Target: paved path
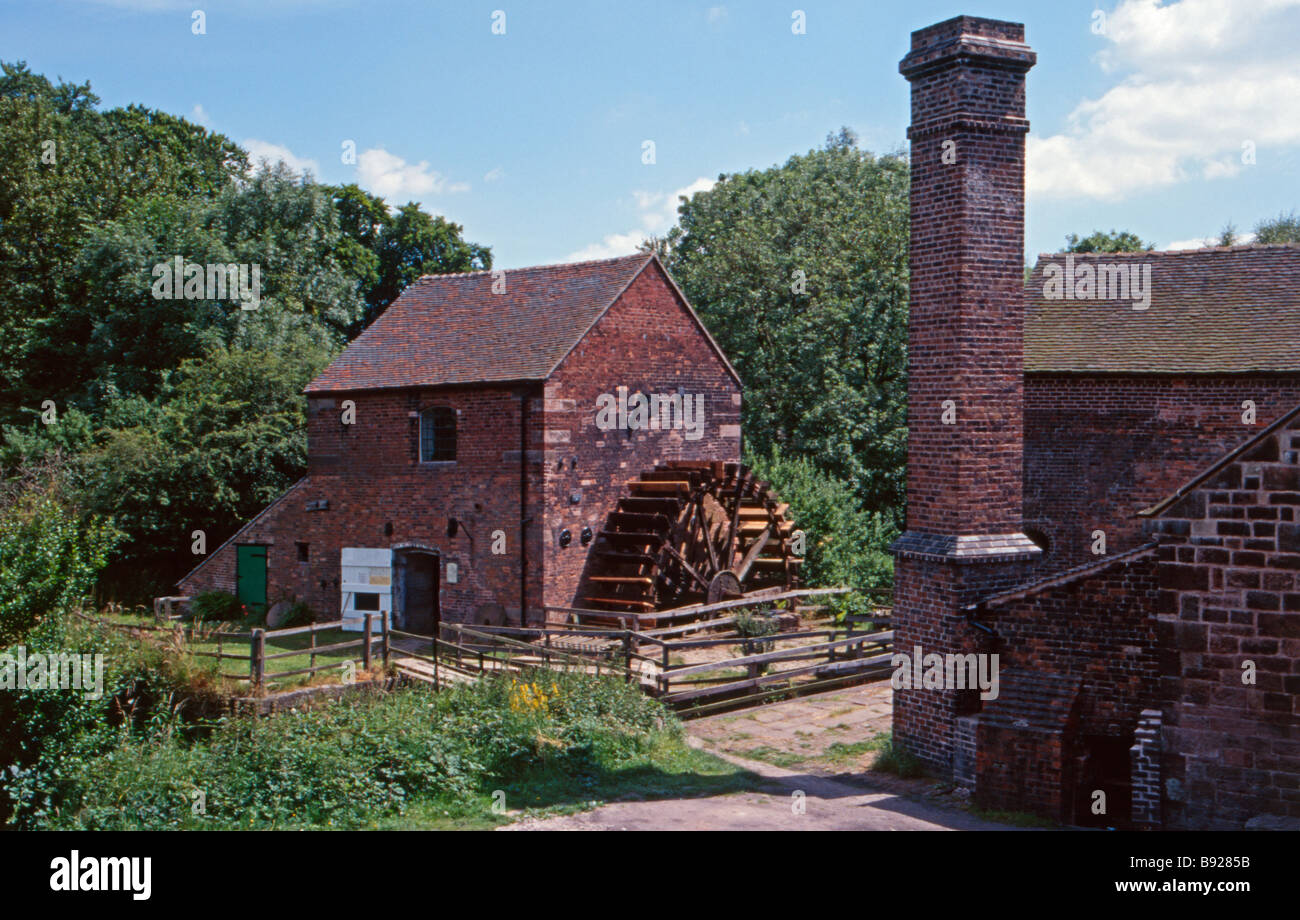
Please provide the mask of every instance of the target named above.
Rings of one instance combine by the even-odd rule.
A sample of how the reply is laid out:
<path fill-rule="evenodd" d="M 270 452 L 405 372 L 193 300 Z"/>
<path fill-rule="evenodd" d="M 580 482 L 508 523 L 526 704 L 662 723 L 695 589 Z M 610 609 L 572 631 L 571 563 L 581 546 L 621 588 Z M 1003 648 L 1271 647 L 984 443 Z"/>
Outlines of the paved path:
<path fill-rule="evenodd" d="M 892 830 L 999 829 L 1005 826 L 983 821 L 964 811 L 908 797 L 907 793 L 923 787 L 925 783 L 863 773 L 874 752 L 856 750 L 889 727 L 889 683 L 878 683 L 688 722 L 688 741 L 761 777 L 753 791 L 706 797 L 611 803 L 581 814 L 545 819 L 524 819 L 501 830 Z M 764 761 L 738 755 L 737 751 L 764 757 Z"/>

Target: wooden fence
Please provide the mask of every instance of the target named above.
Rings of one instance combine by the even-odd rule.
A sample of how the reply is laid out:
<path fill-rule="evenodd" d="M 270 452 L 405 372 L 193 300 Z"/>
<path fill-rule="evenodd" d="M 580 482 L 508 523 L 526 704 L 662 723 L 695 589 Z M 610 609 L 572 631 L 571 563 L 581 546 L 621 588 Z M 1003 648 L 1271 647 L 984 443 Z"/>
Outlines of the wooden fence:
<path fill-rule="evenodd" d="M 219 629 L 205 630 L 202 623 L 175 623 L 169 626 L 138 624 L 118 624 L 79 613 L 84 618 L 114 628 L 135 633 L 165 634 L 185 647 L 186 652 L 197 657 L 216 658 L 221 677 L 248 681 L 258 690 L 269 682 L 293 676 L 308 675 L 330 670 L 337 670 L 348 661 L 360 661 L 363 671 L 372 668 L 374 645 L 379 642 L 384 649 L 383 658 L 387 660 L 389 626 L 386 617 L 382 618 L 379 635 L 373 634 L 374 614 L 365 614 L 363 633 L 356 638 L 322 645 L 317 642 L 319 633 L 342 627 L 343 619 L 275 630 L 256 628 L 246 632 Z M 308 667 L 270 672 L 267 663 L 302 656 L 308 657 Z M 337 660 L 317 665 L 318 656 L 353 648 L 360 649 L 359 658 Z M 274 649 L 278 640 L 299 635 L 309 636 L 308 645 L 297 649 Z M 247 668 L 235 673 L 225 670 L 226 661 L 247 662 Z M 214 650 L 193 647 L 195 641 L 214 640 L 216 645 Z M 226 643 L 247 643 L 248 651 L 230 651 Z"/>

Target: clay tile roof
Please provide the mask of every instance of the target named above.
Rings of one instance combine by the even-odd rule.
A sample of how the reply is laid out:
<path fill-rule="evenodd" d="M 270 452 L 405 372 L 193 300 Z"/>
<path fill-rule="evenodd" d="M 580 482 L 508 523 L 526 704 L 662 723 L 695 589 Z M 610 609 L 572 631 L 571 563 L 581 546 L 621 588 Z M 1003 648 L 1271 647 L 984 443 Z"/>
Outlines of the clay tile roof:
<path fill-rule="evenodd" d="M 620 258 L 508 270 L 504 272 L 505 293 L 493 294 L 494 272 L 488 271 L 423 277 L 412 284 L 305 389 L 307 393 L 365 389 L 536 380 L 544 380 L 654 256 L 641 253 Z"/>
<path fill-rule="evenodd" d="M 1025 372 L 1181 374 L 1300 371 L 1300 244 L 1278 244 L 1163 252 L 1073 254 L 1075 266 L 1109 264 L 1150 269 L 1150 304 L 1146 310 L 1134 310 L 1132 300 L 1051 299 L 1045 293 L 1049 265 L 1056 264 L 1064 275 L 1065 254 L 1042 255 L 1026 287 Z"/>

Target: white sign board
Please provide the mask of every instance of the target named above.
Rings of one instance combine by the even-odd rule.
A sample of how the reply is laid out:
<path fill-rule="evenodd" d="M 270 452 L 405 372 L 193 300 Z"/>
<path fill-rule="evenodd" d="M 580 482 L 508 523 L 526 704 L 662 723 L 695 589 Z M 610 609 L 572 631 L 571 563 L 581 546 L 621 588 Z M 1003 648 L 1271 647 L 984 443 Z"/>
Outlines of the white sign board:
<path fill-rule="evenodd" d="M 344 631 L 363 632 L 365 614 L 372 613 L 372 633 L 381 631 L 383 620 L 392 616 L 392 551 L 387 548 L 346 548 L 341 549 L 341 615 Z"/>

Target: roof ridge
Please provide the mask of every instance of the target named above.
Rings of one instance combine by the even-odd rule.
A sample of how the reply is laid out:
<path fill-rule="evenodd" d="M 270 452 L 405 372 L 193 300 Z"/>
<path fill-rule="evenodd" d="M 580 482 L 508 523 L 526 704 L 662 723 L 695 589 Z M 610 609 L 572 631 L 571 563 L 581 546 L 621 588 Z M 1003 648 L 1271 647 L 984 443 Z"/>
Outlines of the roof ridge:
<path fill-rule="evenodd" d="M 1227 246 L 1207 246 L 1183 249 L 1151 250 L 1116 252 L 1071 252 L 1067 251 L 1038 254 L 1038 261 L 1066 256 L 1073 256 L 1077 258 L 1098 258 L 1102 257 L 1121 258 L 1152 256 L 1169 257 L 1211 253 L 1258 251 L 1274 249 L 1300 249 L 1300 242 L 1285 242 L 1281 243 L 1252 243 Z"/>
<path fill-rule="evenodd" d="M 639 257 L 647 260 L 655 255 L 651 252 L 639 252 L 629 255 L 579 261 L 550 263 L 506 269 L 493 268 L 465 272 L 445 273 L 432 273 L 419 276 L 413 283 L 419 283 L 429 279 L 438 280 L 492 274 L 498 271 L 509 272 L 535 271 L 547 269 L 578 267 L 600 264 L 608 264 L 620 261 L 634 259 Z"/>

